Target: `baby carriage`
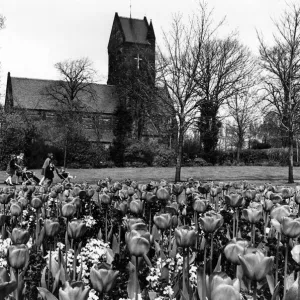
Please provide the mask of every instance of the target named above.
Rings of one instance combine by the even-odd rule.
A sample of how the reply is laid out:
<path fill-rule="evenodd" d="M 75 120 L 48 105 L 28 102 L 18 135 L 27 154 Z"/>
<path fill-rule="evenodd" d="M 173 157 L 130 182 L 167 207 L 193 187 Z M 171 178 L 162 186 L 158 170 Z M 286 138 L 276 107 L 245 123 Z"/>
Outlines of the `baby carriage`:
<path fill-rule="evenodd" d="M 56 168 L 56 172 L 59 178 L 62 179 L 62 184 L 65 184 L 70 183 L 71 179 L 73 179 L 77 177 L 75 176 L 71 176 L 69 172 L 67 172 L 62 168 L 60 171 L 60 173 Z"/>
<path fill-rule="evenodd" d="M 36 175 L 35 177 L 35 173 L 31 171 L 26 169 L 25 167 L 22 171 L 22 177 L 23 183 L 25 183 L 27 185 L 35 184 L 38 185 L 40 181 L 40 180 Z"/>

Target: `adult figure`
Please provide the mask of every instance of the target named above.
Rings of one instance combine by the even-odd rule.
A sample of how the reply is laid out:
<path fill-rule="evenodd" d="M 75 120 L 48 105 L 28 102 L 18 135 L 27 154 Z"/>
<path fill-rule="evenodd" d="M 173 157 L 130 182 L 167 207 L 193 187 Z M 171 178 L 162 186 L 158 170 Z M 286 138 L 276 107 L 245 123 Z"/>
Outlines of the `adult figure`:
<path fill-rule="evenodd" d="M 47 167 L 49 166 L 53 159 L 53 153 L 48 153 L 46 160 L 45 159 L 44 163 L 42 167 L 42 170 L 41 175 L 43 176 L 41 180 L 40 181 L 39 185 L 42 185 L 45 179 L 45 172 Z"/>
<path fill-rule="evenodd" d="M 16 163 L 16 155 L 14 154 L 12 154 L 10 158 L 10 160 L 7 166 L 7 170 L 6 171 L 8 175 L 7 179 L 3 182 L 8 185 L 13 186 L 12 179 L 12 178 L 16 171 L 19 167 Z"/>
<path fill-rule="evenodd" d="M 18 186 L 20 179 L 20 176 L 23 182 L 23 177 L 24 161 L 24 154 L 22 151 L 16 158 L 16 163 L 19 167 L 16 171 L 16 183 Z"/>

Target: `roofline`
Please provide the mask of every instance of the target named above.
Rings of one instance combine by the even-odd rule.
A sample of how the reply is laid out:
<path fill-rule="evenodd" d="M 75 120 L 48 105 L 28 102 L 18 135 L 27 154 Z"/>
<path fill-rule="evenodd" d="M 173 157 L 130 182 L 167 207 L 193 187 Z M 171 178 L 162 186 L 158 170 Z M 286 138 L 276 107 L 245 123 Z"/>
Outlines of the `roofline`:
<path fill-rule="evenodd" d="M 145 17 L 146 19 L 145 15 L 143 19 L 139 19 L 135 18 L 127 17 L 120 16 L 118 15 L 119 18 L 122 18 L 130 20 L 144 21 L 145 21 Z"/>
<path fill-rule="evenodd" d="M 61 81 L 63 80 L 45 79 L 36 78 L 20 77 L 12 77 L 12 76 L 9 78 L 14 79 L 30 80 L 45 81 L 50 81 L 54 82 Z M 116 85 L 107 85 L 109 84 L 100 83 L 92 82 L 91 84 L 106 86 L 114 87 Z"/>

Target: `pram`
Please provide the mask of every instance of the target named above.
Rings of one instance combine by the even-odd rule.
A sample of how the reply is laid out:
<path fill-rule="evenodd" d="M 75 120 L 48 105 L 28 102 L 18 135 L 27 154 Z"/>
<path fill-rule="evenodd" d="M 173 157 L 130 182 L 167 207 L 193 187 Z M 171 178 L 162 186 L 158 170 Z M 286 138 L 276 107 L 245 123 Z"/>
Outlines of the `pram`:
<path fill-rule="evenodd" d="M 61 172 L 58 171 L 58 169 L 56 169 L 56 172 L 59 178 L 62 179 L 62 182 L 60 183 L 65 184 L 70 183 L 71 178 L 72 179 L 77 177 L 75 176 L 71 176 L 70 173 L 65 171 L 66 170 L 61 170 Z"/>
<path fill-rule="evenodd" d="M 22 174 L 21 176 L 23 183 L 25 183 L 27 185 L 35 184 L 39 184 L 40 180 L 36 175 L 35 177 L 35 173 L 31 171 L 26 169 L 25 167 L 22 171 L 21 169 Z"/>

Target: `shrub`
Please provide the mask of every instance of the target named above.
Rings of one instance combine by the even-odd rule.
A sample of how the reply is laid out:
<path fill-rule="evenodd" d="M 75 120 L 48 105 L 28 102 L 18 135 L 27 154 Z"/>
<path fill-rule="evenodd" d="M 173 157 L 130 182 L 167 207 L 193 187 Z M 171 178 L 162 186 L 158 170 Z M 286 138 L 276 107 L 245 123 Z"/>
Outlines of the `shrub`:
<path fill-rule="evenodd" d="M 125 162 L 127 163 L 131 163 L 136 162 L 145 163 L 149 166 L 152 165 L 153 160 L 155 155 L 154 151 L 150 145 L 148 143 L 140 141 L 135 141 L 126 147 L 124 155 L 125 157 Z"/>
<path fill-rule="evenodd" d="M 156 149 L 154 158 L 153 163 L 154 166 L 161 167 L 170 167 L 175 165 L 176 161 L 176 154 L 174 150 L 173 149 L 169 149 L 166 145 L 159 145 Z"/>

